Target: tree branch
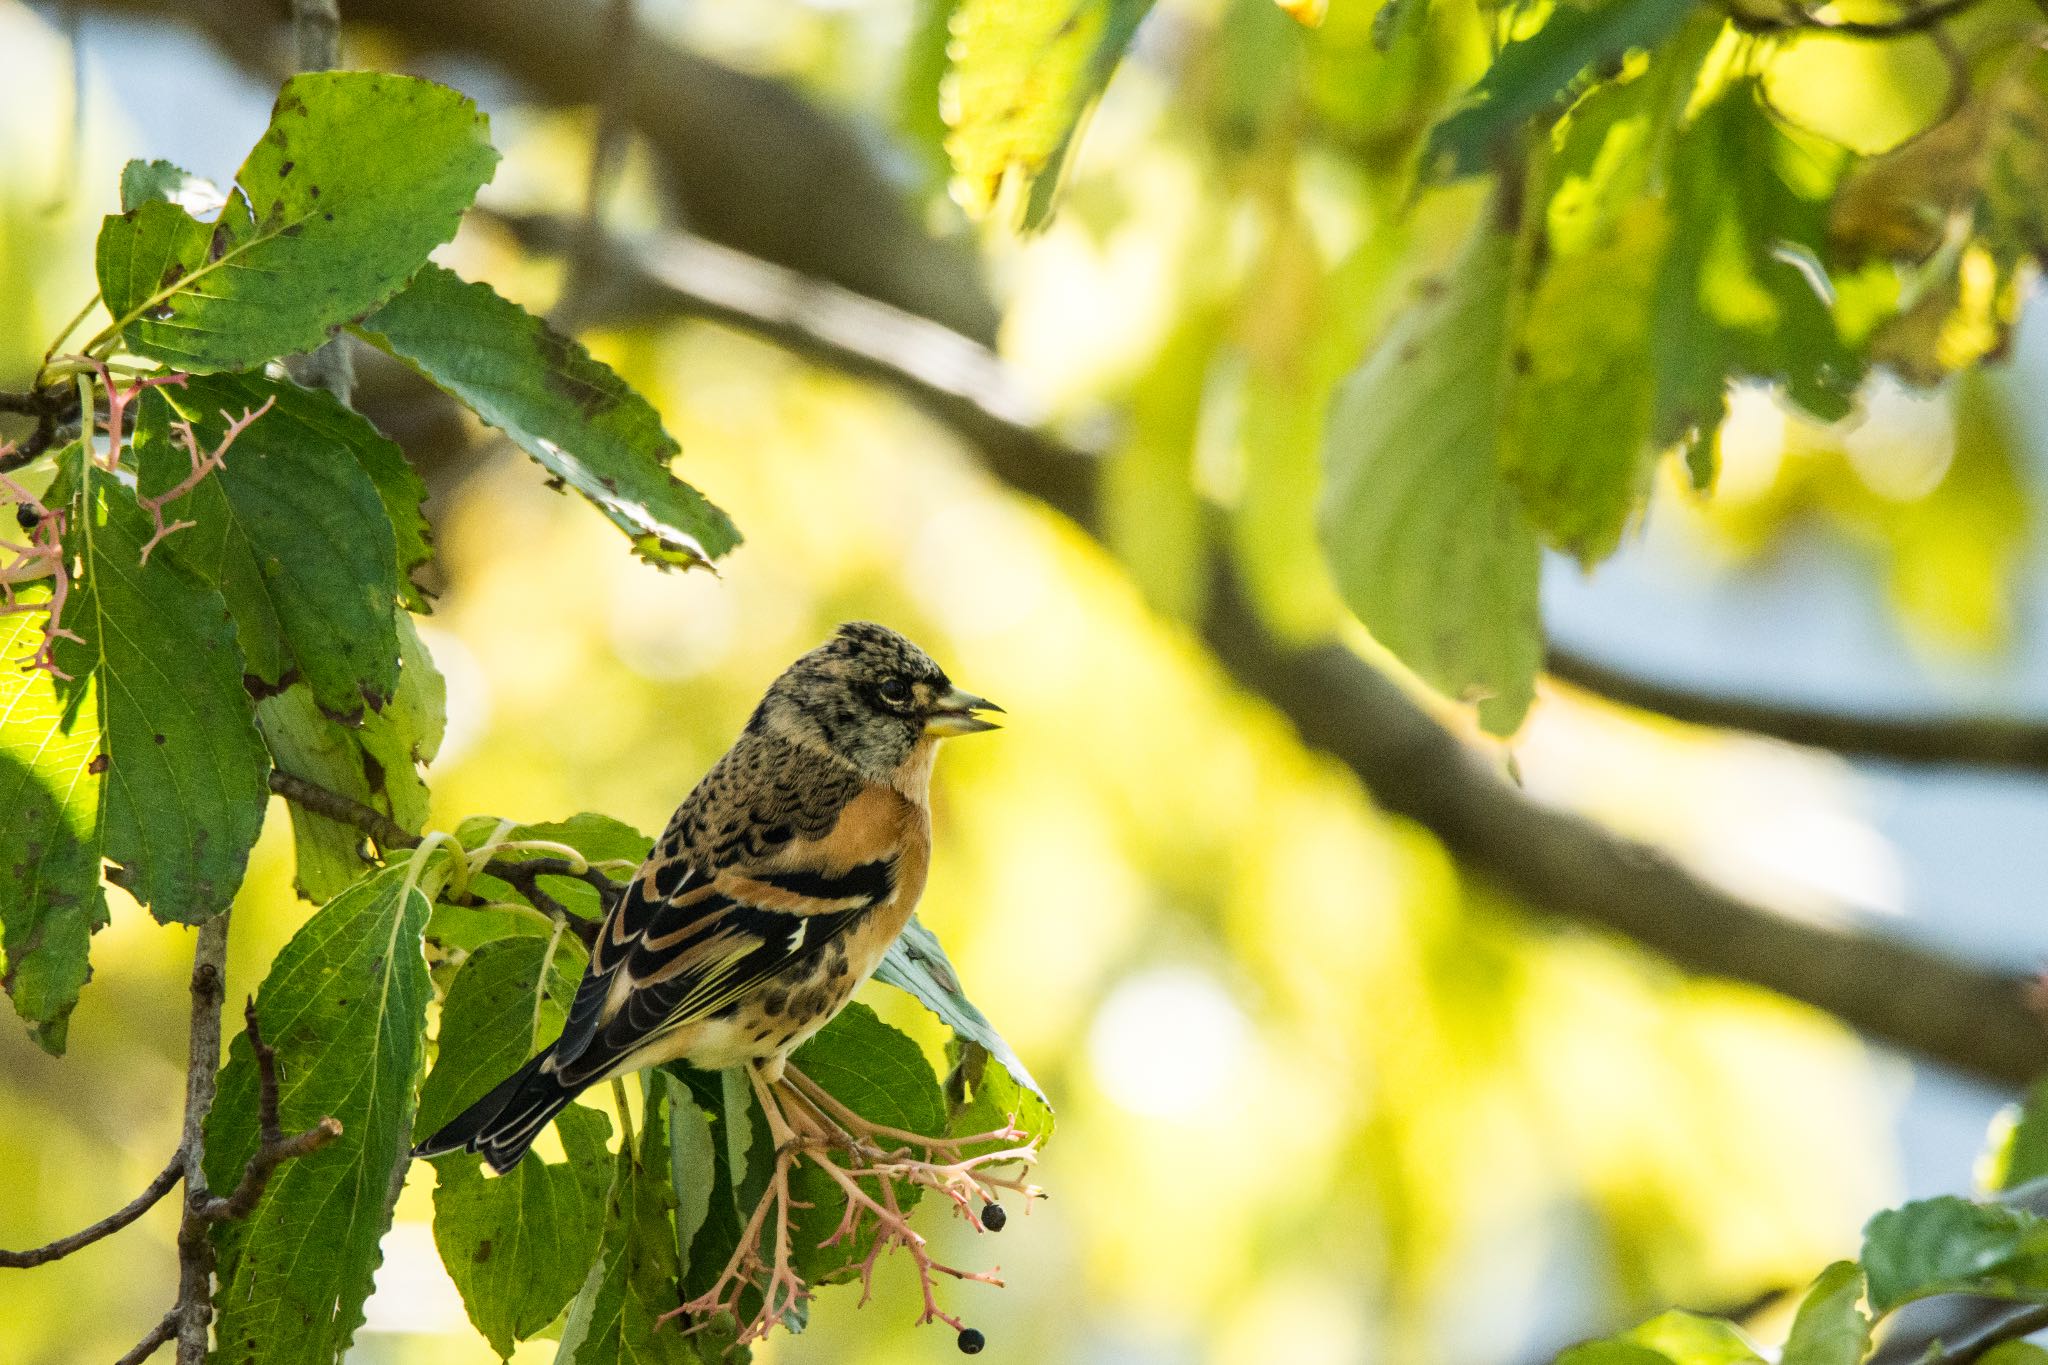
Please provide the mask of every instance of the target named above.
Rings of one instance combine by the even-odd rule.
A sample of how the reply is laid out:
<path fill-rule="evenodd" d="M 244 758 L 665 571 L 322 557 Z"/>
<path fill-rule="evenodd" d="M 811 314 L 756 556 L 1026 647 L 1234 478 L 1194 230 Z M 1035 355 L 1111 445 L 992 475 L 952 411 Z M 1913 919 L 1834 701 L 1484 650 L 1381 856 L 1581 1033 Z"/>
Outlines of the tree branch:
<path fill-rule="evenodd" d="M 552 876 L 579 880 L 596 890 L 607 911 L 623 892 L 623 885 L 593 868 L 581 867 L 559 856 L 534 858 L 493 858 L 482 870 L 517 888 L 539 910 L 564 922 L 588 948 L 594 944 L 600 928 L 598 922 L 572 912 L 540 886 L 540 878 Z M 269 779 L 270 791 L 320 816 L 364 831 L 384 850 L 417 847 L 422 840 L 370 806 L 297 776 L 273 769 Z"/>
<path fill-rule="evenodd" d="M 1830 750 L 1847 756 L 1913 764 L 1952 764 L 2048 773 L 2048 724 L 2018 719 L 1961 715 L 1863 715 L 1711 692 L 1647 678 L 1553 645 L 1546 663 L 1548 673 L 1605 699 L 1695 725 L 1742 730 L 1789 743 Z"/>
<path fill-rule="evenodd" d="M 206 1198 L 197 1209 L 198 1216 L 210 1222 L 244 1218 L 253 1210 L 272 1174 L 284 1161 L 316 1151 L 342 1135 L 342 1125 L 332 1117 L 324 1117 L 313 1128 L 291 1136 L 282 1131 L 278 1110 L 279 1097 L 274 1049 L 262 1040 L 253 998 L 245 1004 L 245 1032 L 254 1054 L 259 1080 L 259 1143 L 257 1152 L 250 1158 L 234 1190 L 228 1196 Z"/>
<path fill-rule="evenodd" d="M 1874 1039 L 1995 1083 L 2017 1086 L 2037 1075 L 2048 1056 L 2048 1032 L 2026 1004 L 2023 978 L 1974 966 L 1891 936 L 1788 918 L 1710 886 L 1658 850 L 1626 840 L 1575 814 L 1541 804 L 1509 786 L 1390 679 L 1338 644 L 1290 645 L 1268 630 L 1248 601 L 1232 565 L 1219 554 L 1207 566 L 1212 586 L 1200 634 L 1237 684 L 1286 715 L 1306 743 L 1343 762 L 1382 807 L 1429 829 L 1459 861 L 1537 911 L 1624 936 L 1687 970 L 1749 982 L 1822 1009 Z M 1097 457 L 1016 418 L 1034 407 L 990 352 L 923 319 L 702 241 L 662 233 L 612 250 L 613 268 L 630 276 L 612 291 L 741 327 L 819 363 L 877 379 L 950 426 L 1002 482 L 1055 508 L 1100 536 Z M 514 224 L 529 241 L 561 228 L 527 221 Z"/>
<path fill-rule="evenodd" d="M 69 1255 L 131 1224 L 163 1198 L 177 1183 L 184 1170 L 182 1153 L 177 1153 L 159 1175 L 129 1204 L 86 1228 L 38 1248 L 17 1252 L 0 1250 L 0 1268 L 31 1268 Z"/>
<path fill-rule="evenodd" d="M 184 1158 L 185 1208 L 177 1239 L 180 1269 L 178 1294 L 171 1315 L 176 1319 L 177 1365 L 206 1365 L 211 1314 L 211 1281 L 215 1258 L 208 1222 L 200 1213 L 208 1197 L 204 1167 L 204 1125 L 215 1097 L 221 1052 L 221 1006 L 223 1001 L 229 912 L 225 910 L 199 927 L 190 984 L 191 1012 L 185 1115 L 179 1151 Z"/>

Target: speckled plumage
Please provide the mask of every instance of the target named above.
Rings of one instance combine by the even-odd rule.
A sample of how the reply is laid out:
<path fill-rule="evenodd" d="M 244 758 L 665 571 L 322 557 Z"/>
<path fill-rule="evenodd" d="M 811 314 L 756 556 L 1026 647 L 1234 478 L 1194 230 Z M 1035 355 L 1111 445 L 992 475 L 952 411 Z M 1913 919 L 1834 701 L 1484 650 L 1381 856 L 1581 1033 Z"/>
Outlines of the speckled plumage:
<path fill-rule="evenodd" d="M 685 800 L 605 921 L 560 1039 L 417 1149 L 418 1156 L 466 1147 L 503 1170 L 518 1160 L 548 1119 L 584 1087 L 621 1072 L 678 1058 L 713 1069 L 754 1062 L 776 1075 L 783 1058 L 840 1010 L 907 922 L 923 889 L 931 844 L 927 789 L 938 736 L 994 727 L 971 712 L 991 705 L 957 690 L 929 657 L 897 633 L 869 623 L 850 623 L 776 679 L 739 738 Z"/>

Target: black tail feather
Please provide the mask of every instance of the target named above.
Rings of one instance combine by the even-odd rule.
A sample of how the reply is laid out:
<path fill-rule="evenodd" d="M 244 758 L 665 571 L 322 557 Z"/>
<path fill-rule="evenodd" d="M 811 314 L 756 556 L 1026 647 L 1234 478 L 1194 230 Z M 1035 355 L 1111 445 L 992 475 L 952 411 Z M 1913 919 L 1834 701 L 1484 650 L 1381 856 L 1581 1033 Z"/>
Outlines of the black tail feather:
<path fill-rule="evenodd" d="M 515 1166 L 548 1122 L 585 1087 L 580 1084 L 568 1084 L 542 1064 L 552 1056 L 553 1048 L 545 1050 L 413 1149 L 413 1157 L 430 1157 L 461 1150 L 479 1153 L 501 1175 Z"/>

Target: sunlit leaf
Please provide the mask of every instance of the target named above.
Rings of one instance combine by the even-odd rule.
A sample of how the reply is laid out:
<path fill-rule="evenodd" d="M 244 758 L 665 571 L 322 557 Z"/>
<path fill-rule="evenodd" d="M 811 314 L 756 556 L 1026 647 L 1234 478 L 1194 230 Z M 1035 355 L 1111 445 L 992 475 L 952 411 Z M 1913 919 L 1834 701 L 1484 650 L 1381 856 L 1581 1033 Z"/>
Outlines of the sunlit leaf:
<path fill-rule="evenodd" d="M 1542 648 L 1537 596 L 1538 548 L 1533 528 L 1499 467 L 1498 442 L 1510 357 L 1507 311 L 1512 243 L 1504 235 L 1483 228 L 1455 270 L 1432 282 L 1337 393 L 1325 442 L 1325 488 L 1319 516 L 1322 544 L 1345 600 L 1376 638 L 1426 681 L 1451 697 L 1479 703 L 1481 722 L 1499 734 L 1514 730 L 1531 701 Z"/>
<path fill-rule="evenodd" d="M 389 298 L 454 231 L 456 223 L 496 164 L 484 117 L 469 99 L 446 87 L 414 78 L 370 72 L 321 72 L 292 77 L 282 88 L 267 131 L 237 173 L 236 184 L 216 223 L 201 222 L 177 205 L 155 197 L 104 223 L 96 252 L 101 296 L 130 349 L 188 371 L 250 369 L 269 359 L 315 348 L 331 331 Z"/>
<path fill-rule="evenodd" d="M 1470 175 L 1485 171 L 1514 135 L 1538 115 L 1553 107 L 1584 71 L 1610 62 L 1633 49 L 1653 48 L 1668 38 L 1695 7 L 1687 0 L 1609 0 L 1583 5 L 1571 0 L 1558 0 L 1541 26 L 1532 33 L 1505 45 L 1462 106 L 1431 131 L 1427 157 L 1447 175 Z"/>
<path fill-rule="evenodd" d="M 42 641 L 42 615 L 25 611 L 0 619 L 0 804 L 8 816 L 0 822 L 0 934 L 4 934 L 6 990 L 39 1043 L 54 1054 L 63 1051 L 69 1015 L 88 976 L 89 936 L 108 922 L 100 876 L 97 780 L 89 773 L 100 739 L 93 706 L 65 707 L 48 672 L 21 667 Z M 47 588 L 17 589 L 17 600 L 24 605 L 48 601 Z"/>
<path fill-rule="evenodd" d="M 986 215 L 1012 179 L 1028 191 L 1023 225 L 1034 229 L 1050 219 L 1053 191 L 1085 115 L 1102 92 L 1152 0 L 961 0 L 954 10 L 943 101 L 951 131 L 945 142 L 955 173 L 955 195 L 971 215 Z"/>
<path fill-rule="evenodd" d="M 428 266 L 400 295 L 361 322 L 360 333 L 469 405 L 481 418 L 499 428 L 554 476 L 589 499 L 632 540 L 635 549 L 656 564 L 704 564 L 729 552 L 741 539 L 727 516 L 668 470 L 679 449 L 650 403 L 583 348 L 481 283 L 467 283 L 438 266 Z"/>
<path fill-rule="evenodd" d="M 287 1132 L 301 1131 L 330 1116 L 342 1124 L 341 1136 L 318 1151 L 279 1166 L 250 1218 L 215 1225 L 219 1259 L 215 1336 L 233 1356 L 278 1365 L 329 1365 L 343 1354 L 359 1326 L 408 1152 L 415 1088 L 424 1059 L 429 979 L 420 941 L 430 902 L 414 875 L 446 854 L 434 853 L 418 868 L 401 863 L 367 878 L 317 911 L 279 952 L 256 1000 L 264 1040 L 277 1051 L 280 1119 Z M 258 1080 L 255 1059 L 245 1035 L 235 1039 L 206 1132 L 206 1176 L 215 1190 L 231 1189 L 258 1143 Z"/>

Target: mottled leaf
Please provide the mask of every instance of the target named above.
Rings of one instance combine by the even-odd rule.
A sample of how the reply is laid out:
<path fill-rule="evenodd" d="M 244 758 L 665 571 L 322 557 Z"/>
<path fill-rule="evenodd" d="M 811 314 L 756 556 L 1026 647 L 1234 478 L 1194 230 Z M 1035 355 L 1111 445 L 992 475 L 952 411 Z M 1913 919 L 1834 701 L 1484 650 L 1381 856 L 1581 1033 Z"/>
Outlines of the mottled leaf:
<path fill-rule="evenodd" d="M 964 0 L 954 8 L 942 102 L 950 131 L 945 144 L 955 173 L 954 194 L 972 216 L 986 215 L 1013 178 L 1028 189 L 1023 214 L 1024 227 L 1035 228 L 1049 221 L 1053 192 L 1084 117 L 1104 88 L 1150 6 L 1152 0 Z"/>
<path fill-rule="evenodd" d="M 121 206 L 124 213 L 131 213 L 147 202 L 162 201 L 177 205 L 198 216 L 215 212 L 225 204 L 226 198 L 216 185 L 167 161 L 159 160 L 131 160 L 124 167 L 120 181 Z"/>
<path fill-rule="evenodd" d="M 429 265 L 403 292 L 360 324 L 361 334 L 423 374 L 501 430 L 554 476 L 592 501 L 652 563 L 690 565 L 717 559 L 739 543 L 739 535 L 726 515 L 668 470 L 679 449 L 651 404 L 587 351 L 481 283 L 466 283 L 447 270 Z"/>
<path fill-rule="evenodd" d="M 320 345 L 335 328 L 387 300 L 455 230 L 458 220 L 496 165 L 485 118 L 464 95 L 430 81 L 372 72 L 319 72 L 288 79 L 273 110 L 270 126 L 238 171 L 228 202 L 210 225 L 162 199 L 150 199 L 103 224 L 97 248 L 97 270 L 103 300 L 131 349 L 186 371 L 239 370 Z"/>

